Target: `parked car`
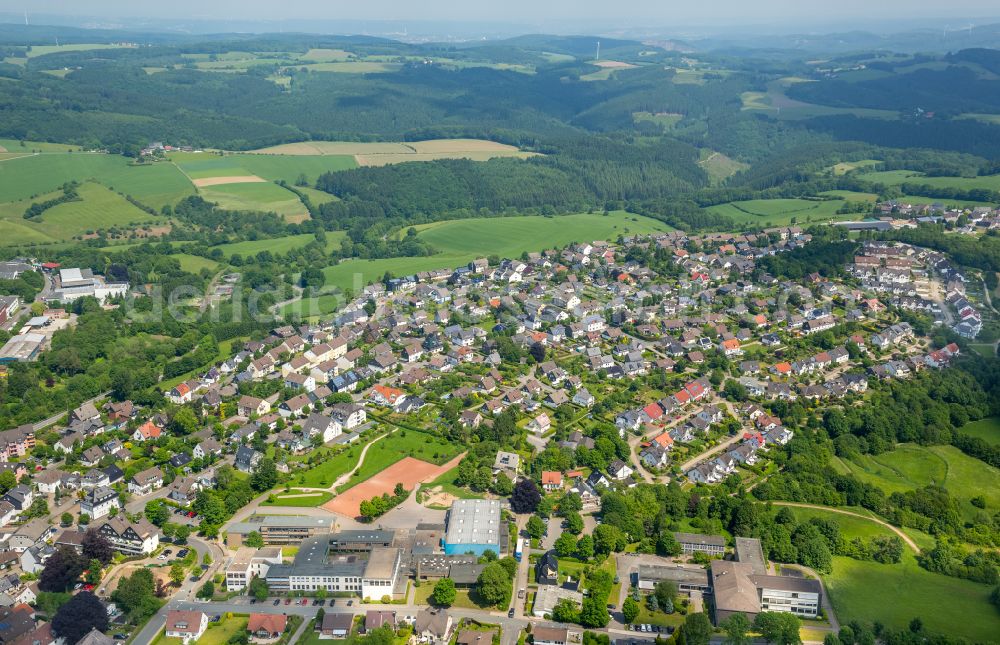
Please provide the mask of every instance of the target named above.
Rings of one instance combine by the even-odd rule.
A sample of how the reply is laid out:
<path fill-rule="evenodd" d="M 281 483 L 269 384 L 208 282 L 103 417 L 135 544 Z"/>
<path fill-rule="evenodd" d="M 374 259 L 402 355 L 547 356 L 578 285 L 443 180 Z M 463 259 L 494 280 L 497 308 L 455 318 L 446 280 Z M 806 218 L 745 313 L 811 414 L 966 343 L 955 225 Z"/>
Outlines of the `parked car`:
<path fill-rule="evenodd" d="M 280 599 L 277 599 L 277 598 L 273 601 L 273 605 L 276 606 L 278 606 L 280 603 Z"/>
<path fill-rule="evenodd" d="M 509 609 L 508 614 L 508 618 L 513 618 L 515 613 L 515 609 L 513 607 Z"/>
<path fill-rule="evenodd" d="M 286 598 L 285 601 L 284 605 L 290 605 L 292 599 L 290 598 Z"/>

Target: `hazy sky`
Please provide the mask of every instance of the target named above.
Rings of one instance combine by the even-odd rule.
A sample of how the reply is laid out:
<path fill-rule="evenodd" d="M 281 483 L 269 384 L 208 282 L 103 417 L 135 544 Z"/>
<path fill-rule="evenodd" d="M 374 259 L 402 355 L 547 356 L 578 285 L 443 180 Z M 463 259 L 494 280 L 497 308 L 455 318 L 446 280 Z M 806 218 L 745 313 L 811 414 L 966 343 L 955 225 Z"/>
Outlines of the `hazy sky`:
<path fill-rule="evenodd" d="M 639 26 L 654 20 L 661 25 L 696 24 L 779 24 L 798 23 L 811 25 L 857 23 L 890 18 L 917 19 L 1000 15 L 1000 4 L 995 0 L 952 0 L 942 3 L 919 0 L 702 0 L 443 0 L 157 0 L 0 0 L 0 11 L 86 15 L 98 17 L 140 18 L 270 20 L 278 19 L 411 20 L 498 21 L 527 24 L 567 19 L 573 22 L 599 20 Z"/>

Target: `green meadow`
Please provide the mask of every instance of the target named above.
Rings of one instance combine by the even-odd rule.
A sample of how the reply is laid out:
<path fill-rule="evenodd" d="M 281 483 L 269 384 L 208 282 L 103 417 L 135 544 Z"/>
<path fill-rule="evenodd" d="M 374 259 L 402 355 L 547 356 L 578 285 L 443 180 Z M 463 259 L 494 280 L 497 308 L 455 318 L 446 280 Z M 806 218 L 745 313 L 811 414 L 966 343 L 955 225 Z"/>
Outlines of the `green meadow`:
<path fill-rule="evenodd" d="M 94 180 L 115 191 L 129 195 L 141 202 L 158 210 L 166 204 L 173 204 L 188 195 L 194 194 L 194 188 L 179 170 L 171 164 L 131 164 L 129 160 L 122 156 L 91 153 L 44 153 L 0 162 L 0 202 L 18 201 L 54 191 L 67 182 Z"/>
<path fill-rule="evenodd" d="M 972 457 L 966 455 L 954 447 L 945 445 L 924 447 L 913 444 L 901 444 L 895 450 L 878 455 L 863 455 L 850 459 L 837 460 L 833 464 L 842 471 L 851 473 L 862 481 L 876 485 L 888 493 L 909 491 L 932 484 L 944 485 L 960 504 L 960 510 L 967 519 L 973 516 L 979 511 L 968 500 L 979 495 L 985 496 L 988 510 L 1000 508 L 1000 470 Z"/>
<path fill-rule="evenodd" d="M 877 620 L 894 629 L 905 629 L 913 618 L 919 616 L 929 630 L 963 637 L 979 642 L 991 641 L 1000 630 L 1000 616 L 989 602 L 990 586 L 929 572 L 919 567 L 913 552 L 905 546 L 902 561 L 897 564 L 883 564 L 836 556 L 833 560 L 833 572 L 823 577 L 840 624 L 855 620 L 871 622 Z M 859 537 L 867 540 L 879 535 L 893 535 L 889 530 L 873 522 L 817 509 L 791 508 L 800 522 L 817 516 L 837 522 L 845 539 Z"/>
<path fill-rule="evenodd" d="M 311 184 L 323 173 L 348 169 L 358 167 L 352 155 L 299 155 L 255 154 L 220 154 L 204 152 L 206 153 L 171 153 L 168 158 L 191 179 L 256 175 L 271 181 L 283 180 L 292 184 L 303 174 Z"/>
<path fill-rule="evenodd" d="M 572 242 L 588 242 L 598 240 L 615 240 L 619 235 L 644 234 L 671 230 L 669 226 L 657 220 L 619 211 L 608 214 L 580 214 L 549 217 L 533 216 L 461 219 L 416 226 L 419 237 L 431 244 L 438 253 L 430 256 L 388 258 L 384 259 L 351 259 L 323 269 L 327 285 L 356 291 L 368 284 L 381 279 L 387 272 L 396 277 L 424 271 L 455 268 L 476 258 L 492 255 L 513 258 L 520 257 L 522 253 L 564 246 Z M 323 296 L 301 303 L 291 303 L 284 308 L 285 313 L 316 314 L 329 312 L 339 301 L 335 296 Z"/>
<path fill-rule="evenodd" d="M 913 183 L 931 186 L 937 188 L 954 188 L 963 190 L 982 189 L 1000 191 L 1000 175 L 988 175 L 976 177 L 928 177 L 919 172 L 904 170 L 891 170 L 893 171 L 869 172 L 863 174 L 861 178 L 874 182 L 889 185 L 897 185 L 905 183 Z"/>
<path fill-rule="evenodd" d="M 858 217 L 857 215 L 841 215 L 836 212 L 844 203 L 841 199 L 819 200 L 789 198 L 787 199 L 764 199 L 733 202 L 712 206 L 705 209 L 710 212 L 726 216 L 734 220 L 738 226 L 744 224 L 778 226 L 782 225 L 811 223 L 836 220 L 847 220 Z"/>
<path fill-rule="evenodd" d="M 1000 444 L 1000 417 L 991 417 L 967 424 L 959 430 L 963 433 L 980 438 L 989 443 L 995 445 Z"/>
<path fill-rule="evenodd" d="M 205 199 L 227 210 L 251 210 L 275 213 L 289 219 L 305 219 L 309 213 L 296 194 L 281 186 L 270 182 L 257 182 L 255 183 L 233 183 L 201 188 L 200 192 Z"/>
<path fill-rule="evenodd" d="M 130 228 L 136 225 L 163 222 L 161 218 L 152 216 L 129 202 L 120 195 L 95 182 L 85 182 L 77 190 L 80 200 L 60 204 L 49 209 L 40 216 L 29 220 L 23 218 L 24 210 L 34 203 L 60 196 L 62 191 L 40 195 L 37 199 L 0 203 L 0 246 L 10 246 L 64 242 L 78 236 L 113 227 Z"/>

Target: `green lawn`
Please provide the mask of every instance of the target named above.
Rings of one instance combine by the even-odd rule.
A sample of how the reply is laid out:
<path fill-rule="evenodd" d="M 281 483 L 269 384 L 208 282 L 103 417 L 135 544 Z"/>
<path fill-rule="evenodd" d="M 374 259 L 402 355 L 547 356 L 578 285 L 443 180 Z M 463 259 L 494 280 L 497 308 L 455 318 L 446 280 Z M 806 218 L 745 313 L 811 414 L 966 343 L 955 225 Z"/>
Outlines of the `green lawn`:
<path fill-rule="evenodd" d="M 1000 444 L 1000 417 L 992 417 L 967 424 L 960 429 L 961 432 L 980 438 L 994 445 Z"/>
<path fill-rule="evenodd" d="M 184 253 L 176 253 L 169 256 L 178 260 L 182 270 L 192 273 L 198 273 L 204 268 L 213 271 L 217 270 L 220 264 L 210 259 Z"/>
<path fill-rule="evenodd" d="M 353 444 L 347 449 L 330 458 L 324 460 L 318 464 L 302 473 L 297 473 L 293 478 L 295 484 L 311 487 L 322 488 L 328 487 L 341 475 L 351 470 L 356 464 L 361 453 L 363 445 Z"/>
<path fill-rule="evenodd" d="M 430 605 L 429 599 L 433 592 L 434 583 L 423 582 L 420 587 L 415 588 L 414 593 L 414 604 L 418 606 L 426 606 Z M 452 607 L 468 609 L 479 609 L 482 608 L 471 599 L 469 589 L 460 588 L 456 590 L 456 597 Z"/>
<path fill-rule="evenodd" d="M 374 444 L 367 452 L 363 464 L 349 481 L 336 489 L 341 493 L 366 480 L 406 457 L 410 456 L 423 461 L 439 464 L 444 463 L 460 452 L 459 447 L 429 434 L 408 430 L 398 430 L 388 438 Z"/>
<path fill-rule="evenodd" d="M 248 616 L 233 615 L 232 618 L 224 619 L 217 623 L 210 623 L 203 636 L 197 640 L 199 645 L 224 645 L 234 636 L 245 631 L 248 620 Z M 153 641 L 154 645 L 174 645 L 183 642 L 178 638 L 167 638 L 162 631 L 157 638 Z"/>
<path fill-rule="evenodd" d="M 892 565 L 858 561 L 844 557 L 834 557 L 833 572 L 824 579 L 839 620 L 843 624 L 851 620 L 880 621 L 895 629 L 904 629 L 913 617 L 920 616 L 929 630 L 981 640 L 992 634 L 1000 633 L 1000 617 L 988 602 L 989 586 L 929 572 L 919 567 L 912 551 L 906 548 L 901 563 Z M 889 530 L 873 522 L 817 509 L 791 508 L 797 519 L 801 521 L 816 517 L 835 520 L 846 538 L 860 537 L 866 539 L 879 535 L 893 535 Z M 927 536 L 913 536 L 919 543 L 927 546 Z"/>
<path fill-rule="evenodd" d="M 640 602 L 640 612 L 633 624 L 650 624 L 663 627 L 672 626 L 676 627 L 684 623 L 685 616 L 676 611 L 672 614 L 667 614 L 661 611 L 654 612 L 649 609 L 644 596 Z"/>
<path fill-rule="evenodd" d="M 428 491 L 432 489 L 440 488 L 440 492 L 447 493 L 459 498 L 468 499 L 482 499 L 484 495 L 459 486 L 454 483 L 458 473 L 457 467 L 448 471 L 429 483 L 421 485 L 421 491 Z"/>
<path fill-rule="evenodd" d="M 726 216 L 732 219 L 738 224 L 750 224 L 764 226 L 777 226 L 791 224 L 793 219 L 800 225 L 813 222 L 854 219 L 858 215 L 839 215 L 835 212 L 843 205 L 843 200 L 771 199 L 762 199 L 726 203 L 706 208 L 710 212 Z"/>
<path fill-rule="evenodd" d="M 333 494 L 325 491 L 308 491 L 293 489 L 288 493 L 274 493 L 275 501 L 272 503 L 268 498 L 261 505 L 270 506 L 311 507 L 321 506 L 333 498 Z"/>

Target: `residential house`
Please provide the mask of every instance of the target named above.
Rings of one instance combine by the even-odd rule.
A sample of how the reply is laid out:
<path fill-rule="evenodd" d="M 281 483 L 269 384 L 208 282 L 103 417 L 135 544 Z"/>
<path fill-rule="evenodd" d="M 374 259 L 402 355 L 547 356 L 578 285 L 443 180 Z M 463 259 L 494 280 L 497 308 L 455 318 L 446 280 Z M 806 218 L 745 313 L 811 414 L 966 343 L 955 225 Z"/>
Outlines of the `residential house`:
<path fill-rule="evenodd" d="M 179 638 L 184 645 L 198 641 L 207 629 L 208 623 L 208 617 L 205 613 L 198 611 L 172 610 L 168 612 L 165 627 L 165 635 L 169 638 Z"/>
<path fill-rule="evenodd" d="M 122 517 L 115 517 L 100 524 L 96 527 L 97 531 L 107 539 L 116 550 L 128 556 L 141 555 L 148 555 L 154 552 L 159 546 L 159 529 L 143 518 L 133 523 Z"/>
<path fill-rule="evenodd" d="M 112 509 L 118 509 L 121 507 L 118 494 L 113 489 L 106 487 L 98 487 L 86 493 L 88 494 L 80 502 L 81 513 L 88 515 L 91 519 L 98 519 L 110 513 Z"/>
<path fill-rule="evenodd" d="M 148 440 L 154 440 L 159 438 L 162 433 L 162 428 L 157 425 L 152 421 L 147 421 L 136 429 L 132 435 L 132 440 L 136 442 L 144 442 Z"/>
<path fill-rule="evenodd" d="M 255 469 L 264 456 L 259 452 L 248 446 L 240 446 L 236 453 L 234 465 L 238 470 L 248 473 Z"/>
<path fill-rule="evenodd" d="M 548 492 L 557 491 L 562 489 L 563 481 L 562 473 L 555 471 L 543 471 L 541 477 L 543 491 L 544 490 Z"/>
<path fill-rule="evenodd" d="M 128 490 L 131 494 L 138 495 L 147 495 L 163 486 L 163 472 L 157 467 L 153 467 L 137 473 L 136 473 L 128 483 Z"/>
<path fill-rule="evenodd" d="M 452 618 L 445 609 L 422 609 L 417 615 L 414 625 L 414 637 L 421 643 L 441 644 L 447 642 L 452 626 Z"/>
<path fill-rule="evenodd" d="M 248 619 L 247 628 L 251 641 L 264 643 L 274 641 L 281 637 L 287 626 L 287 615 L 283 614 L 251 613 Z"/>

